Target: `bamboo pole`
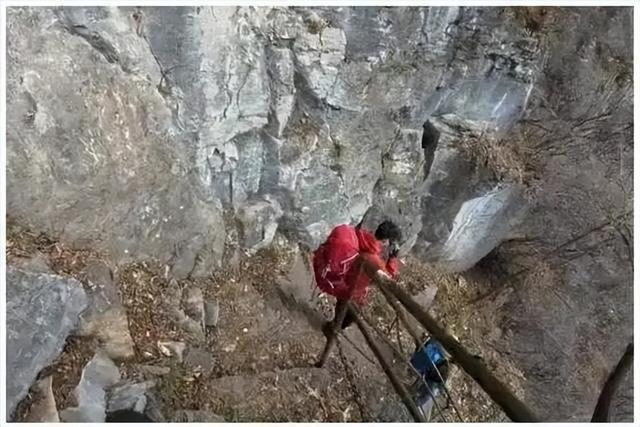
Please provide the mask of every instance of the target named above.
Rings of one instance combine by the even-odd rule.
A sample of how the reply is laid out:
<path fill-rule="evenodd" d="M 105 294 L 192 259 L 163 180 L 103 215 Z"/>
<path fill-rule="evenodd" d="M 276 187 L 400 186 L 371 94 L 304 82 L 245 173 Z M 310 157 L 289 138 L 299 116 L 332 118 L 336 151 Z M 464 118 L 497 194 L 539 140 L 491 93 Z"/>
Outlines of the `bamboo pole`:
<path fill-rule="evenodd" d="M 358 327 L 381 366 L 383 370 L 389 379 L 392 385 L 413 418 L 417 422 L 427 422 L 405 387 L 392 370 L 390 365 L 383 355 L 377 344 L 373 339 L 367 327 L 362 320 L 358 312 L 349 304 L 349 309 L 354 311 L 355 314 L 356 312 L 355 321 Z"/>
<path fill-rule="evenodd" d="M 384 273 L 369 263 L 364 263 L 365 270 L 374 283 L 387 291 L 399 301 L 415 319 L 423 325 L 435 339 L 439 341 L 460 367 L 476 381 L 497 405 L 501 407 L 510 419 L 517 422 L 536 422 L 537 418 L 524 403 L 520 401 L 510 389 L 496 378 L 480 359 L 471 354 L 459 341 L 449 334 L 429 314 L 424 311 L 416 301 Z"/>
<path fill-rule="evenodd" d="M 379 337 L 402 361 L 414 373 L 415 373 L 419 381 L 424 385 L 434 402 L 434 404 L 439 414 L 444 422 L 448 422 L 444 416 L 443 412 L 436 400 L 436 397 L 428 383 L 421 373 L 412 365 L 410 361 L 405 359 L 405 356 L 401 350 L 395 347 L 389 338 L 381 331 L 374 324 L 363 312 L 360 312 L 361 317 L 364 321 Z M 461 422 L 464 422 L 456 408 L 455 410 Z M 455 405 L 449 396 L 450 403 Z M 444 386 L 444 380 L 441 378 Z M 434 368 L 437 369 L 434 364 Z"/>
<path fill-rule="evenodd" d="M 422 345 L 422 340 L 419 334 L 413 327 L 409 322 L 407 318 L 404 310 L 398 302 L 386 289 L 380 288 L 384 297 L 387 301 L 392 307 L 396 313 L 400 322 L 407 330 L 415 342 L 416 348 L 420 348 Z"/>

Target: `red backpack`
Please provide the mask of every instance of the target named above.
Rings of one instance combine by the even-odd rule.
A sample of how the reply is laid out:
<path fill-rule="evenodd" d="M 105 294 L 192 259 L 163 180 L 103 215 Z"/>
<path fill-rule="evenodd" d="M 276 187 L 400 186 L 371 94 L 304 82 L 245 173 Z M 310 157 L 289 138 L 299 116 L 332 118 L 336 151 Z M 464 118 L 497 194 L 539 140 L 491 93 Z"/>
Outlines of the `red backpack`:
<path fill-rule="evenodd" d="M 349 297 L 350 289 L 345 279 L 349 271 L 357 259 L 359 252 L 359 243 L 355 228 L 347 224 L 343 224 L 334 228 L 327 239 L 315 252 L 313 258 L 313 265 L 317 286 L 324 292 L 340 299 L 345 299 Z"/>

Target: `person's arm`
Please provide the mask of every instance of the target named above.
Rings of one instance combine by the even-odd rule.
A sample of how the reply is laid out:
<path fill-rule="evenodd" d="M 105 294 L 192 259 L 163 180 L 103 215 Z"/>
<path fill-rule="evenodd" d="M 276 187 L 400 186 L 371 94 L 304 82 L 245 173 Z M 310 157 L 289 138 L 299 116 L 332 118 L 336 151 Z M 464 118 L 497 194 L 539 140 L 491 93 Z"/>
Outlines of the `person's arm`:
<path fill-rule="evenodd" d="M 399 262 L 397 258 L 395 257 L 390 257 L 387 262 L 386 266 L 386 270 L 390 275 L 392 279 L 396 279 L 398 274 L 399 266 Z"/>
<path fill-rule="evenodd" d="M 398 255 L 399 249 L 395 244 L 391 249 L 386 265 L 385 270 L 390 274 L 392 279 L 395 279 L 397 276 L 399 268 L 399 264 Z"/>
<path fill-rule="evenodd" d="M 399 260 L 395 257 L 390 256 L 386 263 L 383 258 L 379 255 L 375 254 L 361 254 L 363 262 L 367 262 L 371 265 L 375 266 L 376 269 L 384 272 L 391 278 L 395 280 L 399 267 Z"/>

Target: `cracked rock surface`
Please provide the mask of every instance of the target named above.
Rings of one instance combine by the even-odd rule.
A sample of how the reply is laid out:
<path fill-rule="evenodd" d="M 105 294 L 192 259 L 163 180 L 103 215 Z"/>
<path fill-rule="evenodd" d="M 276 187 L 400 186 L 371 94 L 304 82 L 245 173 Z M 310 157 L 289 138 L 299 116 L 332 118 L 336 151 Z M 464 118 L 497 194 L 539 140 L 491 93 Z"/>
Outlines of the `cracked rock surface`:
<path fill-rule="evenodd" d="M 403 229 L 402 252 L 454 274 L 479 270 L 489 282 L 473 281 L 461 291 L 487 296 L 478 314 L 495 314 L 487 328 L 496 332 L 485 341 L 527 375 L 520 380 L 527 403 L 550 420 L 586 420 L 604 379 L 632 337 L 633 91 L 632 8 L 326 7 L 10 7 L 7 16 L 7 214 L 66 246 L 99 251 L 116 267 L 149 261 L 160 263 L 167 279 L 198 281 L 247 254 L 255 254 L 282 239 L 314 249 L 337 223 L 351 223 L 373 228 L 384 218 L 394 219 Z M 28 355 L 8 355 L 8 366 L 16 366 L 22 382 L 10 391 L 9 410 L 24 396 L 38 371 L 58 354 L 88 297 L 61 278 L 46 275 L 50 266 L 36 259 L 9 269 L 7 293 L 8 332 L 35 327 L 21 324 L 26 317 L 61 327 L 40 338 Z M 174 320 L 200 342 L 204 339 L 202 304 L 188 314 L 179 305 L 183 289 L 172 284 L 162 294 Z M 26 274 L 39 286 L 51 282 L 57 306 L 25 304 L 31 288 L 18 292 Z M 125 330 L 123 312 L 105 310 L 88 302 L 95 332 L 102 323 Z M 101 340 L 114 343 L 112 355 L 131 356 L 130 337 L 106 335 Z M 8 334 L 8 348 L 32 334 Z M 292 283 L 293 299 L 301 297 Z"/>

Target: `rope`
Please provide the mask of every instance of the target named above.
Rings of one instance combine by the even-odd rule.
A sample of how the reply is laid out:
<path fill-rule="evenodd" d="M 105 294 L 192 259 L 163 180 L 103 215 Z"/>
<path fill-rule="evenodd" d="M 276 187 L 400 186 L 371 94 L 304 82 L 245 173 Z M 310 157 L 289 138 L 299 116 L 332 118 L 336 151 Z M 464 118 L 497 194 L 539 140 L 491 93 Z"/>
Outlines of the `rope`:
<path fill-rule="evenodd" d="M 342 330 L 339 332 L 339 336 L 343 338 L 356 350 L 369 362 L 372 364 L 377 366 L 377 363 L 371 359 L 361 350 L 357 344 L 355 344 Z"/>

